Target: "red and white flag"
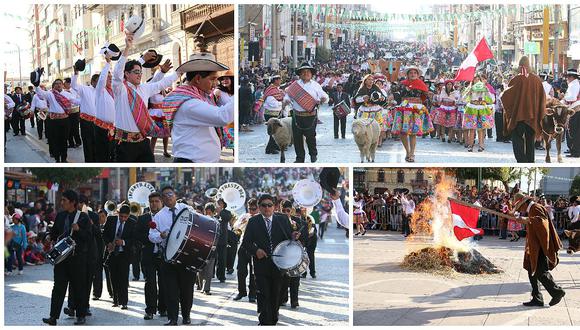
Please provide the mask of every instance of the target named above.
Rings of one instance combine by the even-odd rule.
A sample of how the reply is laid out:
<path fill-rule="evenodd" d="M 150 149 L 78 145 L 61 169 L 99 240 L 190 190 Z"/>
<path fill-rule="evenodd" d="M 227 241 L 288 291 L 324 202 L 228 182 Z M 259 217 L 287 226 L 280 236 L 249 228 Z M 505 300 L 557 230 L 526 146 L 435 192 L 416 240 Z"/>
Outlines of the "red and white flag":
<path fill-rule="evenodd" d="M 475 235 L 481 235 L 484 233 L 482 228 L 476 228 L 479 216 L 479 209 L 478 209 L 460 204 L 450 199 L 450 204 L 453 222 L 453 231 L 457 239 L 460 241 L 466 238 L 471 237 Z"/>
<path fill-rule="evenodd" d="M 455 80 L 458 81 L 472 81 L 474 77 L 477 64 L 481 62 L 494 57 L 492 52 L 489 47 L 485 39 L 483 37 L 475 48 L 462 63 L 457 73 Z"/>

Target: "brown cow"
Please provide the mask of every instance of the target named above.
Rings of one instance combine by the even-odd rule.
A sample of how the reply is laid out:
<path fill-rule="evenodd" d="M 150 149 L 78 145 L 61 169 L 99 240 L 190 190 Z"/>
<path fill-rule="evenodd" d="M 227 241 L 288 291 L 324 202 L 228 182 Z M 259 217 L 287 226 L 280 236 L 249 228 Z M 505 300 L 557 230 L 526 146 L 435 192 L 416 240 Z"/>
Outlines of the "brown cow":
<path fill-rule="evenodd" d="M 558 162 L 562 163 L 561 147 L 565 129 L 569 118 L 574 114 L 574 110 L 568 108 L 567 106 L 560 103 L 556 100 L 550 100 L 546 106 L 546 115 L 542 121 L 542 133 L 546 151 L 546 156 L 545 160 L 547 163 L 551 163 L 550 153 L 551 143 L 552 139 L 556 141 L 557 157 Z"/>
<path fill-rule="evenodd" d="M 575 253 L 580 251 L 580 229 L 575 229 L 577 230 L 565 230 L 564 232 L 567 237 L 568 237 L 569 245 L 568 250 L 567 248 L 567 253 L 571 255 Z"/>

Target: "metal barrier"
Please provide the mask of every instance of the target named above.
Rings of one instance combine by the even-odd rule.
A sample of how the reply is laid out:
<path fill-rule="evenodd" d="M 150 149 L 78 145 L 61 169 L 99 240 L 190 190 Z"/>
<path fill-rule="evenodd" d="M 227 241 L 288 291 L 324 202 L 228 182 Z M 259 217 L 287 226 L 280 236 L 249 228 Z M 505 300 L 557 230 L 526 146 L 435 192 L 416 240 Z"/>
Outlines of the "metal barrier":
<path fill-rule="evenodd" d="M 368 205 L 364 208 L 369 221 L 370 227 L 368 228 L 375 229 L 385 230 L 402 231 L 402 209 L 400 205 Z"/>
<path fill-rule="evenodd" d="M 553 223 L 557 231 L 562 231 L 568 228 L 570 224 L 570 218 L 569 220 L 567 209 L 560 211 L 555 211 L 554 214 Z"/>

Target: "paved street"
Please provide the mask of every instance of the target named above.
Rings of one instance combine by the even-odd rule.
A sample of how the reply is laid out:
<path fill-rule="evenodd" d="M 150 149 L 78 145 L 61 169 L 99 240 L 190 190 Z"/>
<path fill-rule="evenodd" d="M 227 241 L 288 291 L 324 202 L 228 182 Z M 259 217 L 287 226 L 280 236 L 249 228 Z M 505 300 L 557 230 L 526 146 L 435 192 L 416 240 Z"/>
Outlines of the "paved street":
<path fill-rule="evenodd" d="M 30 124 L 30 120 L 26 120 L 26 124 L 27 136 L 14 136 L 12 130 L 6 134 L 7 144 L 5 155 L 5 163 L 43 163 L 56 162 L 49 156 L 48 149 L 47 139 L 39 140 L 36 128 L 32 128 Z M 68 162 L 73 163 L 80 163 L 84 162 L 84 158 L 82 146 L 68 149 Z M 163 156 L 163 148 L 162 139 L 158 139 L 154 153 L 156 163 L 171 163 L 173 158 L 167 158 Z M 223 149 L 221 162 L 230 163 L 234 162 L 233 149 Z M 172 148 L 172 140 L 169 138 L 169 143 L 168 150 L 171 155 Z"/>
<path fill-rule="evenodd" d="M 456 143 L 444 143 L 439 140 L 427 137 L 423 139 L 418 137 L 416 149 L 416 163 L 473 163 L 484 164 L 516 162 L 511 144 L 495 142 L 495 138 L 486 140 L 486 150 L 478 153 L 476 148 L 470 153 L 462 146 Z M 332 110 L 327 106 L 323 106 L 318 118 L 324 123 L 318 125 L 317 132 L 318 162 L 323 163 L 343 162 L 348 163 L 360 163 L 360 158 L 358 148 L 355 143 L 351 131 L 353 116 L 349 115 L 347 119 L 346 139 L 334 139 Z M 239 141 L 239 161 L 246 163 L 279 163 L 280 155 L 268 155 L 264 153 L 268 138 L 265 125 L 255 125 L 250 127 L 254 132 L 240 132 Z M 389 139 L 376 152 L 375 163 L 404 163 L 405 153 L 401 142 Z M 296 159 L 294 148 L 290 147 L 286 154 L 286 162 L 292 163 Z M 536 151 L 536 163 L 545 163 L 545 151 Z M 563 162 L 580 164 L 580 158 L 568 158 L 563 155 Z M 552 162 L 557 162 L 555 155 L 555 143 L 551 152 Z M 305 143 L 306 153 L 306 161 L 309 162 L 308 151 Z M 562 152 L 568 149 L 563 143 Z"/>
<path fill-rule="evenodd" d="M 317 278 L 313 279 L 309 276 L 301 281 L 298 309 L 290 309 L 290 305 L 280 308 L 280 325 L 299 325 L 347 326 L 349 314 L 349 254 L 348 241 L 344 235 L 344 230 L 338 230 L 333 223 L 329 228 L 323 240 L 319 240 L 316 255 Z M 4 294 L 4 313 L 5 325 L 43 325 L 41 317 L 47 317 L 49 313 L 52 284 L 52 266 L 47 264 L 42 266 L 25 266 L 24 274 L 5 277 Z M 239 325 L 252 326 L 257 325 L 256 304 L 248 302 L 247 297 L 237 302 L 232 300 L 237 293 L 236 273 L 227 276 L 226 284 L 213 279 L 210 296 L 203 295 L 196 291 L 191 316 L 193 325 Z M 107 296 L 105 287 L 103 294 L 103 300 L 90 302 L 93 315 L 86 320 L 89 325 L 161 325 L 166 322 L 166 318 L 156 318 L 150 321 L 143 320 L 144 306 L 143 280 L 130 282 L 128 311 L 110 307 L 113 301 Z M 62 314 L 58 325 L 73 325 L 74 319 Z"/>
<path fill-rule="evenodd" d="M 354 244 L 354 325 L 416 325 L 470 325 L 474 326 L 491 325 L 521 325 L 538 326 L 555 325 L 576 326 L 580 325 L 580 263 L 579 255 L 571 256 L 560 250 L 560 264 L 551 272 L 556 282 L 566 290 L 566 296 L 556 307 L 530 308 L 522 306 L 522 302 L 529 301 L 531 289 L 527 273 L 522 267 L 523 252 L 525 241 L 513 242 L 499 240 L 495 237 L 486 237 L 478 242 L 479 250 L 483 255 L 505 271 L 504 275 L 475 275 L 456 274 L 448 276 L 409 272 L 399 266 L 405 254 L 422 247 L 419 243 L 405 243 L 400 233 L 370 231 L 364 236 L 355 236 Z M 549 294 L 541 287 L 545 302 L 550 300 Z"/>

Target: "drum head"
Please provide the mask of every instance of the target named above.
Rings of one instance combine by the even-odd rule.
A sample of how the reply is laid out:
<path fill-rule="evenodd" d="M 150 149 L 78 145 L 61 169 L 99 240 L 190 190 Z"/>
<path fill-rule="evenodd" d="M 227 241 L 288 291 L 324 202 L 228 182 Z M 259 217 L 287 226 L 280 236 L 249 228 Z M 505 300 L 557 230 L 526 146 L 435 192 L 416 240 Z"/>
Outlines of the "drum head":
<path fill-rule="evenodd" d="M 275 256 L 271 257 L 274 263 L 278 268 L 285 270 L 290 269 L 298 265 L 302 262 L 302 257 L 303 251 L 302 247 L 299 243 L 289 240 L 285 240 L 276 246 L 273 253 Z"/>
<path fill-rule="evenodd" d="M 166 260 L 172 259 L 177 253 L 180 248 L 183 241 L 184 241 L 189 229 L 192 222 L 191 217 L 191 211 L 187 208 L 183 208 L 176 217 L 176 220 L 171 227 L 166 246 L 165 253 Z"/>
<path fill-rule="evenodd" d="M 310 179 L 304 179 L 297 182 L 292 190 L 292 194 L 294 199 L 300 206 L 305 207 L 312 207 L 318 204 L 322 197 L 322 189 L 319 183 L 314 181 Z"/>

